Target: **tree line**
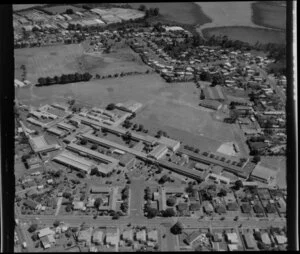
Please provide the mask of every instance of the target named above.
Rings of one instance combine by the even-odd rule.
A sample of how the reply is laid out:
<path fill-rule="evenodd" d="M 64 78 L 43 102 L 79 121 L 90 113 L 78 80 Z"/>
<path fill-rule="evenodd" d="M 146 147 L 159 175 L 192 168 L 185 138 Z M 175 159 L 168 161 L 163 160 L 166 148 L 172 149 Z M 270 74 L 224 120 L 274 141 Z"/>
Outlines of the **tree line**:
<path fill-rule="evenodd" d="M 68 74 L 62 74 L 61 76 L 47 77 L 40 77 L 38 80 L 38 84 L 35 85 L 38 86 L 47 86 L 57 84 L 65 84 L 85 81 L 89 81 L 93 76 L 90 73 L 86 72 L 82 74 L 78 73 Z"/>

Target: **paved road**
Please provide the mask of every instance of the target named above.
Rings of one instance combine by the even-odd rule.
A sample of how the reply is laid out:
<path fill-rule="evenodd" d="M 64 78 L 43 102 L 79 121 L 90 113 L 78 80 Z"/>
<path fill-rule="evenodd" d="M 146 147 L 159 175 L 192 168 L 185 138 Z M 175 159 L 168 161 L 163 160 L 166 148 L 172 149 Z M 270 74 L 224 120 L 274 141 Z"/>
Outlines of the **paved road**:
<path fill-rule="evenodd" d="M 277 82 L 273 76 L 268 75 L 266 71 L 262 69 L 255 65 L 253 65 L 254 69 L 259 72 L 261 76 L 267 80 L 270 84 L 272 88 L 280 97 L 285 104 L 286 100 L 286 94 L 282 89 L 281 87 L 277 85 Z"/>

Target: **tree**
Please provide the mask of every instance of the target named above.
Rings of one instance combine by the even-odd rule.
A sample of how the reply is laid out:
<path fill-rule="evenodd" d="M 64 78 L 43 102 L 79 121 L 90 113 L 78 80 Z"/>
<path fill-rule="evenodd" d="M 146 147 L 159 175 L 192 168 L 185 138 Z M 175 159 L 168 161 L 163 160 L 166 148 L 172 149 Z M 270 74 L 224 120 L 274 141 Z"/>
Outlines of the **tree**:
<path fill-rule="evenodd" d="M 158 16 L 159 14 L 159 8 L 154 8 L 153 10 L 153 14 L 154 16 Z"/>
<path fill-rule="evenodd" d="M 66 10 L 66 14 L 72 14 L 70 15 L 74 14 L 74 12 L 72 8 L 71 10 L 70 8 Z"/>
<path fill-rule="evenodd" d="M 80 144 L 82 145 L 86 145 L 87 144 L 87 140 L 85 139 L 81 139 Z"/>
<path fill-rule="evenodd" d="M 180 222 L 179 221 L 173 225 L 170 230 L 171 232 L 172 233 L 178 235 L 176 234 L 181 234 L 184 228 L 184 225 Z"/>
<path fill-rule="evenodd" d="M 261 157 L 258 155 L 256 155 L 254 156 L 252 161 L 255 163 L 257 163 L 261 161 Z"/>
<path fill-rule="evenodd" d="M 173 208 L 167 208 L 167 209 L 163 211 L 162 215 L 164 216 L 162 217 L 172 217 L 176 215 L 176 214 Z"/>
<path fill-rule="evenodd" d="M 140 5 L 138 9 L 139 10 L 144 12 L 146 10 L 146 6 L 144 5 Z"/>
<path fill-rule="evenodd" d="M 128 202 L 123 202 L 120 207 L 123 212 L 126 213 L 128 209 Z"/>
<path fill-rule="evenodd" d="M 36 231 L 38 227 L 38 225 L 37 224 L 33 224 L 28 228 L 28 232 L 32 233 Z"/>
<path fill-rule="evenodd" d="M 41 85 L 46 85 L 46 79 L 42 77 L 38 79 L 38 84 Z"/>
<path fill-rule="evenodd" d="M 167 175 L 163 175 L 159 180 L 159 182 L 158 180 L 159 184 L 163 184 L 169 180 L 169 177 Z"/>
<path fill-rule="evenodd" d="M 153 217 L 157 216 L 158 212 L 157 209 L 153 208 L 151 208 L 151 207 L 147 209 L 147 217 L 150 218 L 155 218 Z"/>
<path fill-rule="evenodd" d="M 112 219 L 115 220 L 119 219 L 119 217 L 120 217 L 118 213 L 115 213 L 112 215 Z"/>
<path fill-rule="evenodd" d="M 241 180 L 237 180 L 235 183 L 235 187 L 238 191 L 243 185 L 243 184 Z"/>
<path fill-rule="evenodd" d="M 71 197 L 71 193 L 65 192 L 64 192 L 62 196 L 67 199 L 69 199 Z"/>
<path fill-rule="evenodd" d="M 186 187 L 185 191 L 188 193 L 192 193 L 194 189 L 192 184 L 190 184 Z"/>
<path fill-rule="evenodd" d="M 94 207 L 98 209 L 99 207 L 103 202 L 104 201 L 100 198 L 96 198 L 95 202 L 94 203 Z"/>
<path fill-rule="evenodd" d="M 98 170 L 98 169 L 94 167 L 94 168 L 91 169 L 90 175 L 97 175 L 99 171 Z"/>
<path fill-rule="evenodd" d="M 97 150 L 98 146 L 95 144 L 94 143 L 91 147 L 92 150 Z"/>
<path fill-rule="evenodd" d="M 60 223 L 58 220 L 55 220 L 53 224 L 54 227 L 58 227 Z"/>
<path fill-rule="evenodd" d="M 166 202 L 168 206 L 174 206 L 176 203 L 176 198 L 172 197 L 168 198 Z"/>
<path fill-rule="evenodd" d="M 227 191 L 226 190 L 222 188 L 218 194 L 220 197 L 223 197 L 227 195 Z"/>

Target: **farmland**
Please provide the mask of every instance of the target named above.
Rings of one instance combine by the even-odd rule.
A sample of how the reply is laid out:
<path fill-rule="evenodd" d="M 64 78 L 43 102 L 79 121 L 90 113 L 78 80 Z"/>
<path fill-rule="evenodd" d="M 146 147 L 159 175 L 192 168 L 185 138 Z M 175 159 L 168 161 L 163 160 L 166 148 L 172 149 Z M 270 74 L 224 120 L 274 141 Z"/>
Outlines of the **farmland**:
<path fill-rule="evenodd" d="M 230 39 L 234 40 L 238 40 L 250 43 L 250 44 L 254 44 L 258 41 L 263 44 L 270 43 L 274 43 L 285 44 L 285 33 L 280 31 L 266 29 L 262 28 L 243 27 L 237 26 L 233 26 L 235 27 L 221 27 L 209 28 L 205 29 L 202 31 L 205 37 L 209 37 L 213 35 L 219 35 L 223 36 L 225 35 L 229 37 Z"/>
<path fill-rule="evenodd" d="M 25 65 L 27 73 L 27 79 L 32 82 L 36 82 L 39 77 L 43 76 L 43 77 L 59 75 L 72 73 L 80 71 L 80 67 L 78 63 L 77 59 L 83 52 L 82 46 L 73 44 L 75 45 L 64 45 L 47 47 L 37 48 L 15 49 L 15 77 L 20 79 L 21 74 L 22 72 L 20 68 L 21 65 Z"/>
<path fill-rule="evenodd" d="M 55 6 L 47 7 L 43 8 L 43 9 L 54 14 L 60 14 L 65 13 L 67 9 L 72 9 L 74 12 L 79 11 L 79 12 L 84 11 L 84 9 L 77 7 L 69 5 L 59 5 Z"/>
<path fill-rule="evenodd" d="M 267 27 L 281 29 L 286 29 L 286 7 L 278 4 L 274 4 L 273 2 L 269 2 L 263 1 L 265 2 L 256 2 L 252 4 L 253 12 L 253 14 L 252 19 L 255 24 Z"/>
<path fill-rule="evenodd" d="M 71 45 L 65 45 L 37 48 L 15 49 L 15 77 L 20 79 L 22 75 L 21 65 L 25 65 L 27 74 L 26 79 L 34 83 L 40 77 L 52 77 L 56 75 L 67 74 L 77 72 L 89 72 L 92 74 L 112 74 L 124 72 L 137 71 L 145 71 L 149 69 L 141 60 L 139 56 L 128 47 L 124 47 L 116 51 L 109 54 L 91 55 L 84 54 L 84 49 L 81 44 L 75 44 Z"/>
<path fill-rule="evenodd" d="M 168 21 L 173 21 L 184 24 L 199 25 L 201 25 L 211 21 L 210 18 L 205 15 L 201 9 L 202 8 L 198 6 L 194 3 L 190 2 L 185 2 L 161 3 L 157 2 L 159 3 L 130 3 L 130 5 L 134 8 L 139 8 L 139 6 L 143 4 L 144 5 L 148 8 L 159 8 L 160 13 L 165 20 Z"/>

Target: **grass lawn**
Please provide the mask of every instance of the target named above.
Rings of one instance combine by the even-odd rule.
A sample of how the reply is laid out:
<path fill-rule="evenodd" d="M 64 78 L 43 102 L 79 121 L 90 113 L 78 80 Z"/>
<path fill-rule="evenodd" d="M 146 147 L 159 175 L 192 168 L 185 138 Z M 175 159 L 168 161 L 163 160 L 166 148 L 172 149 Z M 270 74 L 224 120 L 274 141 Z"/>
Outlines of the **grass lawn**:
<path fill-rule="evenodd" d="M 286 29 L 286 6 L 281 5 L 271 2 L 261 1 L 263 2 L 256 2 L 252 3 L 253 14 L 252 19 L 255 24 L 272 28 L 281 29 Z"/>

